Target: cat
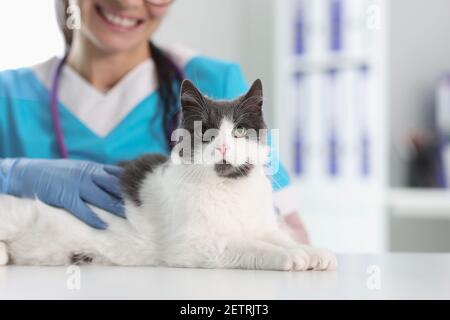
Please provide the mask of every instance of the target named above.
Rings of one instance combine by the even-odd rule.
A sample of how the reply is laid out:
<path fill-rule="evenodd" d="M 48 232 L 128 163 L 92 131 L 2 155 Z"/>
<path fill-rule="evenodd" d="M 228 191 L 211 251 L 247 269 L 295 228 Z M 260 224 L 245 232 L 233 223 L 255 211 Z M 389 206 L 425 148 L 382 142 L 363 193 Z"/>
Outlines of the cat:
<path fill-rule="evenodd" d="M 214 100 L 207 97 L 188 79 L 182 82 L 180 99 L 181 107 L 180 125 L 173 137 L 178 140 L 169 157 L 155 154 L 150 154 L 124 164 L 124 170 L 121 180 L 127 219 L 121 219 L 98 208 L 92 208 L 108 225 L 108 229 L 100 231 L 89 227 L 63 210 L 49 206 L 36 199 L 21 199 L 6 195 L 0 195 L 0 264 L 38 265 L 100 264 L 105 265 L 189 267 L 196 268 L 233 268 L 287 271 L 318 270 L 334 270 L 337 265 L 336 257 L 329 251 L 298 244 L 284 231 L 280 229 L 273 207 L 272 190 L 266 167 L 269 151 L 262 110 L 263 98 L 262 81 L 256 80 L 247 93 L 234 100 Z"/>

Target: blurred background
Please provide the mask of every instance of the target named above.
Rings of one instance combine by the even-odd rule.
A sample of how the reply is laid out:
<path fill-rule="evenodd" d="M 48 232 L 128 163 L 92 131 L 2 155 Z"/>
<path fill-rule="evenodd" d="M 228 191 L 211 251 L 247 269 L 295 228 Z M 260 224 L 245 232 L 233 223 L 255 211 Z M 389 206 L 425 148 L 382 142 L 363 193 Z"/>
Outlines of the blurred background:
<path fill-rule="evenodd" d="M 438 252 L 450 250 L 450 151 L 448 147 L 450 128 L 450 0 L 177 0 L 157 36 L 158 43 L 180 43 L 204 54 L 240 63 L 249 82 L 261 77 L 265 87 L 265 111 L 269 126 L 280 130 L 279 141 L 281 156 L 291 175 L 296 191 L 299 211 L 314 243 L 342 253 L 404 251 Z M 16 0 L 0 3 L 0 70 L 37 64 L 63 52 L 63 41 L 56 24 L 53 0 Z"/>

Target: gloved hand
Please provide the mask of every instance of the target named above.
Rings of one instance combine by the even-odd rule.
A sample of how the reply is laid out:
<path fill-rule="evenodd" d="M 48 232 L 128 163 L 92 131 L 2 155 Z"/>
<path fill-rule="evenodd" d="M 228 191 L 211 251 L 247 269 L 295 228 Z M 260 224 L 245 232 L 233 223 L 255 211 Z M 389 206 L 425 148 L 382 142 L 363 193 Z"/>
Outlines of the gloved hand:
<path fill-rule="evenodd" d="M 66 209 L 75 216 L 94 228 L 106 230 L 107 226 L 86 204 L 88 203 L 124 218 L 125 216 L 119 183 L 119 176 L 122 171 L 119 167 L 103 165 L 93 162 L 74 160 L 7 159 L 0 160 L 0 177 L 4 176 L 0 181 L 0 193 L 4 193 L 19 197 L 33 198 L 35 196 L 43 202 L 52 206 Z"/>

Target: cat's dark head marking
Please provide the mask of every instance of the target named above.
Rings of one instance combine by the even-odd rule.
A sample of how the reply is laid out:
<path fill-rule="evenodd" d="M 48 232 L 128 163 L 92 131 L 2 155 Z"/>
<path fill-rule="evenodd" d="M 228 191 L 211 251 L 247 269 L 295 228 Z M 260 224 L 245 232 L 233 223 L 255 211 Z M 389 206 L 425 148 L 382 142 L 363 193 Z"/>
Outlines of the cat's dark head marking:
<path fill-rule="evenodd" d="M 234 166 L 228 163 L 219 163 L 214 165 L 215 166 L 215 170 L 219 176 L 234 179 L 238 179 L 238 178 L 247 176 L 254 166 L 250 163 L 246 163 L 242 165 L 236 166 Z"/>
<path fill-rule="evenodd" d="M 257 131 L 261 129 L 266 129 L 262 111 L 263 101 L 263 95 L 262 82 L 258 79 L 253 84 L 247 93 L 233 100 L 214 100 L 209 98 L 202 94 L 190 80 L 184 80 L 181 87 L 181 99 L 182 113 L 181 128 L 189 130 L 194 130 L 194 121 L 202 121 L 202 130 L 213 129 L 219 129 L 223 118 L 227 118 L 233 121 L 236 126 L 240 126 Z"/>
<path fill-rule="evenodd" d="M 195 148 L 200 144 L 209 144 L 216 137 L 207 134 L 214 129 L 216 133 L 222 126 L 225 118 L 235 128 L 245 129 L 248 134 L 243 138 L 256 140 L 258 144 L 266 144 L 266 133 L 261 134 L 261 130 L 266 129 L 266 125 L 264 121 L 262 108 L 263 104 L 263 90 L 261 81 L 258 79 L 253 83 L 248 92 L 233 100 L 214 100 L 204 95 L 191 81 L 187 80 L 183 81 L 181 88 L 181 97 L 180 97 L 182 113 L 180 128 L 187 130 L 193 138 L 200 131 L 202 135 L 203 139 L 195 139 L 191 138 L 191 147 L 192 153 L 187 156 L 193 157 Z M 214 164 L 214 168 L 218 175 L 222 177 L 226 177 L 235 179 L 241 177 L 247 176 L 253 167 L 252 163 L 246 162 L 238 165 L 230 163 L 229 161 L 223 160 L 223 162 Z M 201 131 L 198 125 L 201 124 Z"/>

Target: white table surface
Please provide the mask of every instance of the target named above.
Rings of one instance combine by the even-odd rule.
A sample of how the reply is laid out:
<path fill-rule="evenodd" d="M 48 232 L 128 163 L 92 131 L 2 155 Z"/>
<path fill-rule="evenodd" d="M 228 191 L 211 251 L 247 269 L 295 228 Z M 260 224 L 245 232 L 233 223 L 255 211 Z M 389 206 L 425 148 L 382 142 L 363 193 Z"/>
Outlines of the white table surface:
<path fill-rule="evenodd" d="M 284 272 L 237 270 L 211 270 L 189 269 L 85 266 L 80 269 L 80 290 L 68 289 L 67 284 L 70 276 L 66 274 L 67 267 L 30 267 L 14 266 L 0 267 L 0 299 L 228 299 L 415 299 L 419 298 L 430 299 L 450 299 L 450 254 L 386 254 L 384 255 L 338 255 L 339 266 L 336 272 Z M 370 289 L 367 285 L 369 278 L 368 267 L 370 272 L 379 270 L 380 290 Z M 376 268 L 370 270 L 370 265 Z"/>

